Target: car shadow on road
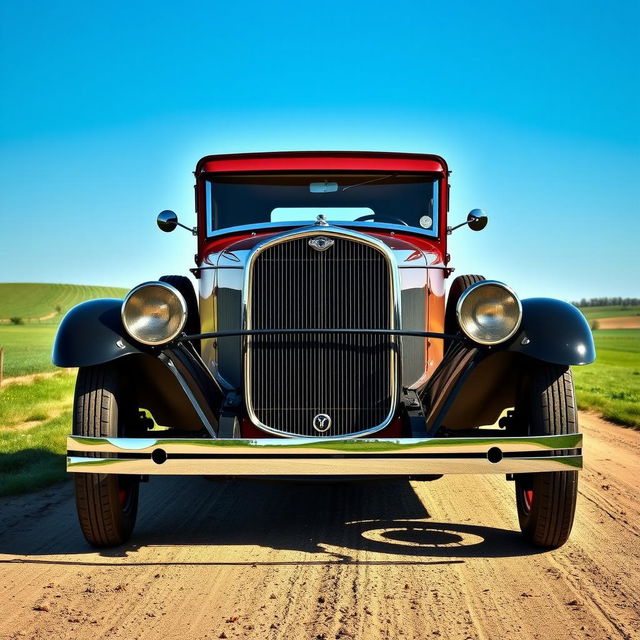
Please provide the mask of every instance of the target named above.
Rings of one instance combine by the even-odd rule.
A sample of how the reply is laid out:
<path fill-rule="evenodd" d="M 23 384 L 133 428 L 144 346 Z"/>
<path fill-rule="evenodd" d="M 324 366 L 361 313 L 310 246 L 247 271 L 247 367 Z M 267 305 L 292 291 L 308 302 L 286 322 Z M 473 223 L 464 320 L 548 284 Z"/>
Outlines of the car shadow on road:
<path fill-rule="evenodd" d="M 211 482 L 199 477 L 156 478 L 141 491 L 141 508 L 135 531 L 129 543 L 116 548 L 98 550 L 106 565 L 118 564 L 117 558 L 125 559 L 122 564 L 191 564 L 232 565 L 340 563 L 395 564 L 459 562 L 466 558 L 526 556 L 542 552 L 527 545 L 519 533 L 514 530 L 457 522 L 435 522 L 428 511 L 428 505 L 419 498 L 410 482 L 404 480 L 310 483 L 276 481 L 222 480 Z M 79 555 L 85 558 L 41 561 L 80 564 L 102 564 L 87 556 L 95 553 L 80 534 L 72 504 L 68 499 L 64 504 L 66 515 L 58 513 L 55 523 L 51 521 L 47 539 L 30 535 L 10 535 L 0 542 L 0 554 L 33 557 L 13 560 L 38 562 L 33 555 Z M 219 561 L 214 552 L 203 554 L 203 562 L 154 561 L 153 548 L 188 546 L 234 547 L 233 559 Z M 316 555 L 293 560 L 289 552 L 281 561 L 270 552 L 268 562 L 260 562 L 260 547 Z M 47 531 L 47 510 L 39 513 L 41 531 Z M 470 500 L 470 496 L 460 494 L 459 501 Z M 64 535 L 54 530 L 64 526 Z"/>

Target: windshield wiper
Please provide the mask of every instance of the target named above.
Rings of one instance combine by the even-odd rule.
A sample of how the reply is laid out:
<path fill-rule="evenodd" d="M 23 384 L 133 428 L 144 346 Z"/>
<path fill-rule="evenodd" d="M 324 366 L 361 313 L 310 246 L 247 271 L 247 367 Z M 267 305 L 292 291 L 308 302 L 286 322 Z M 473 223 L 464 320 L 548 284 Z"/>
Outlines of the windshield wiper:
<path fill-rule="evenodd" d="M 342 192 L 343 191 L 375 182 L 383 180 L 389 178 L 397 177 L 397 174 L 388 175 L 379 177 L 363 182 L 352 185 L 349 185 L 342 188 Z"/>

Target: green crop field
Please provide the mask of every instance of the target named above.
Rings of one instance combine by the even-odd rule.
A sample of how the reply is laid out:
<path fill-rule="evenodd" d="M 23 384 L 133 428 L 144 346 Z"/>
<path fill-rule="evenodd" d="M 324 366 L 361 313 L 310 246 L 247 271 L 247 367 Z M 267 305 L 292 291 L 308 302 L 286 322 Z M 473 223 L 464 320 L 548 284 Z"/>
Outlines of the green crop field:
<path fill-rule="evenodd" d="M 65 466 L 66 436 L 70 431 L 75 374 L 60 370 L 53 377 L 37 378 L 29 384 L 11 383 L 0 388 L 0 496 L 31 491 L 63 480 L 67 477 Z"/>
<path fill-rule="evenodd" d="M 4 376 L 9 377 L 32 374 L 56 369 L 51 363 L 51 353 L 57 325 L 50 325 L 28 324 L 15 326 L 11 325 L 0 325 L 0 345 L 4 350 Z"/>
<path fill-rule="evenodd" d="M 605 318 L 636 316 L 640 316 L 640 306 L 616 306 L 612 305 L 609 306 L 580 307 L 580 310 L 589 321 Z"/>
<path fill-rule="evenodd" d="M 65 312 L 71 307 L 83 301 L 94 298 L 107 297 L 123 298 L 126 293 L 126 289 L 111 287 L 54 284 L 15 283 L 0 283 L 0 347 L 4 349 L 4 376 L 9 377 L 38 373 L 54 369 L 50 361 L 52 345 L 57 327 Z M 22 318 L 23 324 L 11 324 L 9 319 L 13 317 Z"/>
<path fill-rule="evenodd" d="M 582 367 L 574 367 L 573 371 L 579 408 L 594 410 L 602 414 L 605 418 L 620 424 L 640 428 L 640 330 L 617 330 L 594 330 L 597 358 L 594 364 Z"/>
<path fill-rule="evenodd" d="M 9 323 L 10 319 L 14 317 L 21 318 L 24 323 L 37 322 L 43 322 L 57 324 L 66 311 L 76 304 L 89 299 L 110 297 L 123 298 L 127 290 L 122 288 L 81 285 L 30 283 L 0 283 L 0 323 Z"/>

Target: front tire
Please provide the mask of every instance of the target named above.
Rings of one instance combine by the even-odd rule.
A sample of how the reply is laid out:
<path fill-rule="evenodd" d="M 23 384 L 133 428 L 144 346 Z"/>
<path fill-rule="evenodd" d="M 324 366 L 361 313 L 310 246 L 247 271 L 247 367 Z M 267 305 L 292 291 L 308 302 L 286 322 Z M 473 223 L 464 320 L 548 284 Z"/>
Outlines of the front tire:
<path fill-rule="evenodd" d="M 460 330 L 457 318 L 456 309 L 458 301 L 465 290 L 472 285 L 485 280 L 485 276 L 474 274 L 460 275 L 454 279 L 450 287 L 447 300 L 445 312 L 445 321 L 444 323 L 445 333 L 452 335 L 457 334 Z M 451 340 L 445 340 L 445 347 L 447 347 Z"/>
<path fill-rule="evenodd" d="M 524 536 L 532 545 L 549 549 L 558 548 L 566 542 L 572 529 L 577 501 L 578 471 L 563 471 L 516 475 L 515 486 L 519 525 Z M 516 408 L 516 417 L 521 417 L 529 435 L 555 435 L 577 433 L 578 427 L 573 384 L 571 372 L 567 367 L 540 362 L 532 371 L 524 386 L 520 401 L 521 406 Z"/>
<path fill-rule="evenodd" d="M 187 320 L 184 328 L 184 332 L 191 335 L 200 333 L 201 329 L 198 302 L 194 287 L 190 279 L 184 276 L 176 275 L 164 275 L 159 278 L 159 281 L 167 283 L 177 289 L 183 296 L 187 305 Z M 193 344 L 197 352 L 200 353 L 200 340 L 194 340 Z"/>
<path fill-rule="evenodd" d="M 97 547 L 117 546 L 127 541 L 135 525 L 139 494 L 139 478 L 135 476 L 108 474 L 78 473 L 74 475 L 77 511 L 82 532 L 89 543 Z M 115 366 L 111 363 L 90 367 L 80 368 L 76 383 L 73 422 L 73 435 L 96 437 L 117 437 L 125 434 L 125 426 L 132 427 L 137 416 L 137 411 L 129 401 L 123 380 L 119 377 Z"/>

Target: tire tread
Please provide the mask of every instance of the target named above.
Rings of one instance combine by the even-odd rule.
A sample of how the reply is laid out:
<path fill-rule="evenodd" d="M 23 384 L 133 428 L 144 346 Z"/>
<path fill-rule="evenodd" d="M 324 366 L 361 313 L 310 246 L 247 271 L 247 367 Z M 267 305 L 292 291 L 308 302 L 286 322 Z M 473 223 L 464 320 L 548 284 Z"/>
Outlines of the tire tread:
<path fill-rule="evenodd" d="M 455 334 L 459 331 L 459 327 L 456 314 L 456 307 L 459 299 L 462 294 L 469 286 L 485 280 L 485 276 L 474 274 L 468 274 L 457 276 L 453 281 L 450 287 L 445 312 L 445 333 L 451 334 Z"/>
<path fill-rule="evenodd" d="M 87 540 L 94 546 L 112 546 L 120 544 L 128 538 L 135 522 L 135 510 L 128 516 L 123 515 L 118 494 L 118 477 L 110 474 L 87 474 L 79 473 L 74 475 L 76 492 L 76 503 L 80 526 Z M 74 434 L 92 437 L 114 437 L 118 435 L 118 405 L 115 395 L 110 389 L 116 389 L 115 370 L 107 364 L 91 367 L 81 368 L 78 373 L 74 406 Z M 137 492 L 137 485 L 133 490 Z M 137 494 L 135 500 L 137 508 Z"/>
<path fill-rule="evenodd" d="M 568 538 L 573 525 L 577 496 L 578 471 L 573 471 L 534 473 L 534 502 L 529 513 L 522 506 L 521 492 L 522 486 L 517 482 L 519 520 L 524 534 L 534 545 L 546 548 L 556 548 L 565 543 Z M 575 433 L 578 431 L 574 389 L 570 370 L 566 367 L 541 362 L 534 370 L 531 381 L 530 428 L 533 435 L 557 435 Z"/>

